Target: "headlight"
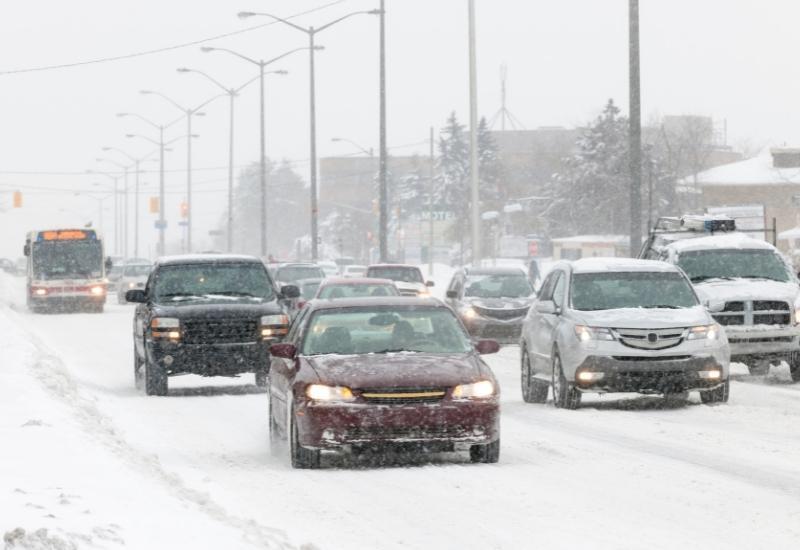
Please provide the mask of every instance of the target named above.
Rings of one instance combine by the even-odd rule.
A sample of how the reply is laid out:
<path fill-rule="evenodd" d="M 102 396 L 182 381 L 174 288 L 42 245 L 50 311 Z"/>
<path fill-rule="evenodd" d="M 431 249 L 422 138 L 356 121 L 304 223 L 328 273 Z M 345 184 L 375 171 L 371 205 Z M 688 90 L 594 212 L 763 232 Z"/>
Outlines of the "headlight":
<path fill-rule="evenodd" d="M 44 296 L 48 294 L 47 289 L 43 288 L 35 288 L 37 289 L 33 290 L 33 293 L 38 296 Z"/>
<path fill-rule="evenodd" d="M 136 283 L 132 282 L 129 282 L 128 285 L 128 287 L 132 289 L 136 287 Z"/>
<path fill-rule="evenodd" d="M 800 324 L 800 306 L 795 306 L 794 313 L 794 324 Z"/>
<path fill-rule="evenodd" d="M 478 315 L 474 308 L 470 306 L 465 307 L 461 309 L 461 313 L 465 319 L 473 319 L 477 317 Z"/>
<path fill-rule="evenodd" d="M 306 396 L 315 401 L 350 401 L 354 399 L 353 394 L 349 387 L 337 386 L 330 386 L 319 384 L 312 384 L 306 387 Z"/>
<path fill-rule="evenodd" d="M 261 336 L 264 338 L 274 338 L 284 336 L 288 333 L 289 325 L 289 319 L 287 315 L 280 314 L 278 315 L 274 315 L 262 316 L 260 320 L 260 326 Z"/>
<path fill-rule="evenodd" d="M 101 286 L 92 286 L 90 290 L 91 294 L 96 295 L 101 295 L 105 293 L 105 288 Z"/>
<path fill-rule="evenodd" d="M 592 327 L 581 325 L 575 325 L 574 330 L 576 336 L 580 342 L 587 342 L 591 340 L 608 341 L 613 341 L 614 337 L 609 328 Z"/>
<path fill-rule="evenodd" d="M 489 398 L 495 394 L 494 384 L 491 381 L 486 380 L 475 383 L 459 385 L 454 388 L 452 394 L 455 399 L 474 399 Z"/>
<path fill-rule="evenodd" d="M 180 328 L 180 321 L 176 318 L 159 317 L 151 319 L 151 328 L 161 330 L 165 329 Z"/>
<path fill-rule="evenodd" d="M 692 327 L 689 331 L 689 334 L 686 340 L 698 340 L 702 339 L 715 340 L 719 337 L 719 330 L 716 324 L 711 325 L 699 326 Z"/>

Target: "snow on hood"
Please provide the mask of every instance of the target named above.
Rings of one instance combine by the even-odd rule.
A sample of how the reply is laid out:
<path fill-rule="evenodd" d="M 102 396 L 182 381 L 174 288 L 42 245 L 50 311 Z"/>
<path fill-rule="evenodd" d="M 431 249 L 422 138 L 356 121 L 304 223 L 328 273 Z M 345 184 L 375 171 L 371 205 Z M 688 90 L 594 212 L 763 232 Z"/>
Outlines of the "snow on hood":
<path fill-rule="evenodd" d="M 742 279 L 712 281 L 694 283 L 695 290 L 702 301 L 713 300 L 732 301 L 755 300 L 779 300 L 788 302 L 790 306 L 794 304 L 800 293 L 800 289 L 796 282 L 784 282 L 764 280 Z"/>
<path fill-rule="evenodd" d="M 508 297 L 492 298 L 466 297 L 465 301 L 474 306 L 486 309 L 519 309 L 528 307 L 532 304 L 533 297 L 512 298 Z"/>
<path fill-rule="evenodd" d="M 699 305 L 691 308 L 673 309 L 639 308 L 623 308 L 611 310 L 591 311 L 575 311 L 576 316 L 585 324 L 590 326 L 620 328 L 644 328 L 651 329 L 694 326 L 710 324 L 714 321 L 704 307 Z"/>

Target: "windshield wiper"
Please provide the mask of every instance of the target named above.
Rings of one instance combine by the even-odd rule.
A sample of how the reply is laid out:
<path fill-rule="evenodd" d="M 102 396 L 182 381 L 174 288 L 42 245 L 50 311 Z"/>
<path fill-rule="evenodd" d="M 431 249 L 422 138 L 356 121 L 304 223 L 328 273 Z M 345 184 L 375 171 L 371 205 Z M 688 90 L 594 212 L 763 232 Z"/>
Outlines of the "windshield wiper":
<path fill-rule="evenodd" d="M 682 306 L 669 305 L 663 304 L 660 304 L 656 305 L 652 305 L 642 306 L 643 308 L 648 309 L 657 309 L 655 308 L 662 309 L 682 309 Z"/>
<path fill-rule="evenodd" d="M 390 353 L 409 352 L 415 352 L 415 350 L 411 350 L 403 348 L 399 348 L 395 349 L 386 349 L 377 351 L 374 353 Z"/>
<path fill-rule="evenodd" d="M 186 293 L 170 293 L 166 294 L 159 295 L 159 298 L 164 298 L 173 299 L 173 301 L 178 301 L 175 299 L 200 299 L 204 297 L 202 296 Z"/>
<path fill-rule="evenodd" d="M 775 281 L 782 282 L 786 282 L 786 281 L 772 277 L 759 275 L 743 275 L 739 277 L 745 279 L 759 279 Z"/>
<path fill-rule="evenodd" d="M 207 294 L 204 294 L 204 296 L 215 296 L 213 295 L 222 296 L 228 296 L 251 297 L 258 297 L 255 295 L 250 293 L 233 291 L 226 291 L 222 292 L 215 292 Z"/>
<path fill-rule="evenodd" d="M 724 276 L 697 276 L 690 279 L 691 283 L 700 282 L 711 280 L 734 280 L 734 277 Z"/>

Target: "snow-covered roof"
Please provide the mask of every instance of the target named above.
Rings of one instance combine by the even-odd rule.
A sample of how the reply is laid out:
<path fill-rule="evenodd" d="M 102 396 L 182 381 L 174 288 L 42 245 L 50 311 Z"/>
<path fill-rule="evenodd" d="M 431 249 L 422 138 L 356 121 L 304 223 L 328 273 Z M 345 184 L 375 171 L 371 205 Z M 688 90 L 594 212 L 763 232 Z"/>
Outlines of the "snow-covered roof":
<path fill-rule="evenodd" d="M 774 168 L 773 163 L 773 158 L 768 149 L 757 156 L 746 160 L 715 167 L 697 174 L 697 183 L 702 186 L 727 185 L 763 185 L 800 184 L 800 168 Z M 689 176 L 679 181 L 678 185 L 692 185 L 695 177 Z"/>
<path fill-rule="evenodd" d="M 742 233 L 727 233 L 727 234 L 679 240 L 666 245 L 666 248 L 672 249 L 678 253 L 695 250 L 718 249 L 761 249 L 774 250 L 773 246 L 765 241 L 757 239 Z"/>
<path fill-rule="evenodd" d="M 800 239 L 800 227 L 796 227 L 791 229 L 783 231 L 778 234 L 778 239 Z"/>
<path fill-rule="evenodd" d="M 617 235 L 580 235 L 576 236 L 550 239 L 552 243 L 562 244 L 575 243 L 608 244 L 628 244 L 629 240 L 629 236 Z"/>
<path fill-rule="evenodd" d="M 678 270 L 675 266 L 665 262 L 653 260 L 646 260 L 627 258 L 601 258 L 587 258 L 576 260 L 571 262 L 572 268 L 574 273 L 587 273 L 611 271 L 635 271 L 639 272 L 660 271 L 670 272 Z"/>

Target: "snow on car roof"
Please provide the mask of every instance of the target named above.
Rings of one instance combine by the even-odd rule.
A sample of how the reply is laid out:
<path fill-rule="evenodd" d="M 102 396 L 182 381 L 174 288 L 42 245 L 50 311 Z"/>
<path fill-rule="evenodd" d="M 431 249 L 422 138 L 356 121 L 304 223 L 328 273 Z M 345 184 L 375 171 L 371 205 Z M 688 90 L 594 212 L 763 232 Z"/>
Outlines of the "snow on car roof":
<path fill-rule="evenodd" d="M 666 245 L 664 247 L 679 253 L 690 251 L 713 249 L 752 249 L 775 250 L 775 248 L 768 242 L 755 238 L 743 233 L 737 233 L 733 233 L 719 234 L 710 236 L 679 240 Z"/>
<path fill-rule="evenodd" d="M 656 271 L 673 272 L 678 270 L 676 267 L 669 263 L 653 260 L 644 260 L 628 258 L 602 257 L 588 258 L 576 260 L 569 263 L 572 267 L 573 273 L 588 273 L 610 271 L 639 271 L 643 272 L 652 271 Z"/>
<path fill-rule="evenodd" d="M 156 263 L 161 265 L 168 264 L 208 263 L 234 263 L 238 262 L 255 263 L 262 263 L 259 259 L 253 256 L 245 255 L 223 254 L 184 254 L 180 255 L 164 256 L 157 259 Z"/>

